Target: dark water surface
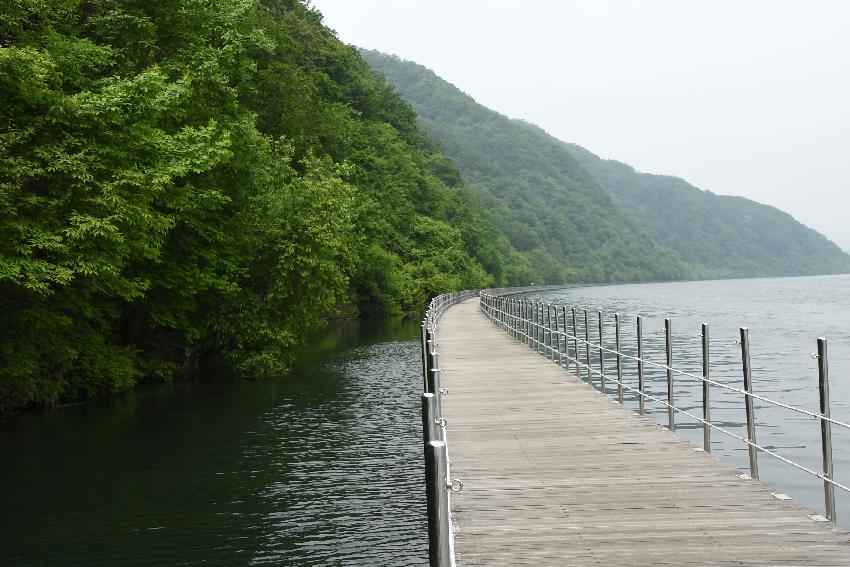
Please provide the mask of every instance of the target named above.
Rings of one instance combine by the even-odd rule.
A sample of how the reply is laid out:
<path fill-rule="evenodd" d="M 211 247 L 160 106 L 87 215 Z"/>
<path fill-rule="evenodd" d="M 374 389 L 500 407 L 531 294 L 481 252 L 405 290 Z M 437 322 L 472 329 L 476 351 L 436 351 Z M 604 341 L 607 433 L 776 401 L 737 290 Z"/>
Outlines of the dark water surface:
<path fill-rule="evenodd" d="M 288 377 L 256 381 L 230 381 L 145 387 L 110 399 L 14 417 L 0 422 L 0 565 L 421 565 L 427 562 L 419 404 L 421 386 L 418 324 L 397 321 L 377 324 L 346 324 L 318 336 L 322 344 Z"/>
<path fill-rule="evenodd" d="M 665 364 L 664 317 L 672 318 L 674 367 L 699 376 L 702 372 L 700 325 L 704 322 L 710 325 L 712 379 L 743 388 L 739 327 L 749 327 L 754 393 L 817 413 L 819 409 L 817 360 L 811 358 L 817 349 L 816 339 L 821 336 L 828 338 L 832 418 L 850 423 L 850 275 L 832 276 L 686 282 L 586 287 L 528 294 L 530 298 L 589 309 L 590 340 L 598 341 L 597 311 L 603 311 L 605 344 L 614 347 L 613 313 L 621 313 L 622 350 L 636 356 L 635 315 L 644 315 L 644 356 L 660 364 Z M 820 421 L 754 400 L 758 443 L 815 471 L 821 472 Z M 759 453 L 760 480 L 822 514 L 824 510 L 823 481 L 795 469 L 769 455 Z M 713 386 L 710 390 L 712 422 L 746 438 L 744 396 Z M 712 430 L 712 451 L 734 466 L 748 473 L 748 452 L 744 443 Z M 850 430 L 833 425 L 835 480 L 850 487 Z M 679 376 L 674 379 L 675 405 L 702 416 L 702 386 L 698 380 Z M 646 392 L 666 401 L 667 383 L 665 370 L 646 367 Z M 702 447 L 702 425 L 680 414 L 677 418 L 677 433 Z M 835 489 L 839 524 L 850 528 L 850 498 L 846 492 Z M 667 408 L 647 400 L 647 413 L 664 426 L 667 422 Z M 624 382 L 637 388 L 636 362 L 624 360 Z M 606 373 L 616 375 L 614 356 L 605 356 Z M 638 408 L 636 395 L 626 393 L 626 405 Z M 584 336 L 583 311 L 579 311 L 578 334 Z M 609 396 L 616 396 L 616 384 L 607 383 Z M 598 369 L 598 352 L 592 352 L 594 367 Z"/>
<path fill-rule="evenodd" d="M 421 387 L 418 324 L 398 321 L 375 324 L 346 324 L 326 331 L 293 375 L 276 379 L 148 386 L 117 397 L 0 420 L 0 565 L 422 565 L 427 563 L 419 405 Z M 663 316 L 673 317 L 675 367 L 700 374 L 699 323 L 711 323 L 713 378 L 739 386 L 741 382 L 740 347 L 735 342 L 740 324 L 750 326 L 754 391 L 794 405 L 817 411 L 816 337 L 829 337 L 833 417 L 850 420 L 850 276 L 818 277 L 589 287 L 537 294 L 547 300 L 623 314 L 623 350 L 634 353 L 634 315 L 644 314 L 647 357 L 664 363 Z M 817 471 L 820 467 L 820 436 L 817 421 L 757 402 L 758 441 Z M 760 456 L 761 479 L 822 514 L 822 483 L 764 455 Z M 740 397 L 712 388 L 712 421 L 743 436 L 744 410 Z M 850 485 L 850 432 L 834 427 L 836 479 Z M 745 471 L 748 453 L 741 443 L 712 432 L 713 452 Z M 676 378 L 676 404 L 699 413 L 701 385 L 685 378 Z M 665 373 L 647 368 L 647 391 L 662 398 L 666 395 Z M 701 427 L 679 417 L 677 432 L 699 445 L 702 439 Z M 850 527 L 850 499 L 837 490 L 839 523 Z M 666 410 L 651 403 L 647 406 L 656 420 L 666 423 Z M 636 385 L 635 365 L 626 362 L 625 380 Z M 627 396 L 627 404 L 636 408 L 635 396 Z M 604 332 L 612 345 L 613 329 Z"/>

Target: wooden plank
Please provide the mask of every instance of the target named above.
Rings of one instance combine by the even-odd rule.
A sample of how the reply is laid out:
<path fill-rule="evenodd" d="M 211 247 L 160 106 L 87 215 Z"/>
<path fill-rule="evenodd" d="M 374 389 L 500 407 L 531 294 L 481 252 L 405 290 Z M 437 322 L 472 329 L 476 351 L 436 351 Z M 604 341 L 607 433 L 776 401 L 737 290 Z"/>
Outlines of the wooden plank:
<path fill-rule="evenodd" d="M 497 329 L 479 312 L 477 298 L 451 307 L 440 320 L 438 337 L 443 386 L 450 391 L 443 399 L 453 477 L 464 479 L 463 491 L 451 496 L 458 565 L 823 565 L 850 565 L 850 532 L 828 523 L 815 523 L 805 516 L 813 512 L 792 501 L 774 499 L 771 489 L 756 481 L 738 479 L 739 473 L 709 453 L 693 451 L 693 446 L 645 417 L 639 417 Z"/>

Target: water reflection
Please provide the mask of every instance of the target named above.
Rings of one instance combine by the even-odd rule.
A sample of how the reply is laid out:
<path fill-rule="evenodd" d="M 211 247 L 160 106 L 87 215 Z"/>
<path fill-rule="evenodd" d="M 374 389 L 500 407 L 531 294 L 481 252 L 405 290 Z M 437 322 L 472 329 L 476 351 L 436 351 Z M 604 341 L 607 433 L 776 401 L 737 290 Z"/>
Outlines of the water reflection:
<path fill-rule="evenodd" d="M 304 356 L 294 374 L 276 379 L 165 385 L 143 388 L 114 398 L 15 418 L 4 422 L 0 431 L 0 482 L 4 488 L 0 502 L 0 543 L 4 561 L 11 565 L 50 565 L 60 557 L 62 565 L 237 565 L 270 564 L 420 565 L 427 562 L 418 402 L 421 367 L 417 324 L 400 320 L 360 324 L 339 323 L 313 337 L 316 348 Z"/>

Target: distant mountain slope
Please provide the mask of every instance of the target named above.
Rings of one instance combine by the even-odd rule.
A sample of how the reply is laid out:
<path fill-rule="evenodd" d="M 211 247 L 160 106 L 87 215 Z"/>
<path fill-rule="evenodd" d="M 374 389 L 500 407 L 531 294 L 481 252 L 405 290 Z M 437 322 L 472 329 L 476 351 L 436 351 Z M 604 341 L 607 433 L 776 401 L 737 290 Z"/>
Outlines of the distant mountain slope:
<path fill-rule="evenodd" d="M 698 278 L 713 278 L 755 276 L 780 276 L 850 272 L 850 257 L 821 234 L 805 226 L 781 210 L 740 197 L 724 196 L 701 190 L 676 177 L 640 173 L 630 166 L 613 160 L 604 160 L 575 144 L 566 144 L 578 161 L 611 195 L 619 204 L 647 226 L 658 241 L 677 251 Z"/>
<path fill-rule="evenodd" d="M 492 221 L 506 234 L 509 240 L 530 262 L 540 279 L 551 281 L 622 281 L 683 278 L 690 275 L 676 253 L 658 244 L 635 218 L 623 211 L 578 163 L 564 144 L 533 125 L 508 118 L 482 106 L 423 66 L 374 51 L 362 50 L 361 54 L 373 68 L 380 72 L 414 108 L 423 127 L 439 141 L 444 152 L 456 163 L 468 185 L 488 210 Z"/>
<path fill-rule="evenodd" d="M 489 208 L 492 220 L 549 280 L 613 281 L 630 279 L 715 278 L 820 274 L 850 272 L 850 257 L 828 239 L 778 209 L 739 197 L 719 196 L 699 189 L 678 178 L 638 173 L 625 163 L 603 160 L 579 146 L 559 141 L 534 125 L 508 118 L 486 108 L 421 65 L 378 52 L 361 50 L 362 57 L 412 104 L 423 127 L 440 142 L 445 153 L 453 159 L 480 200 Z M 558 265 L 558 273 L 545 272 L 548 265 Z"/>

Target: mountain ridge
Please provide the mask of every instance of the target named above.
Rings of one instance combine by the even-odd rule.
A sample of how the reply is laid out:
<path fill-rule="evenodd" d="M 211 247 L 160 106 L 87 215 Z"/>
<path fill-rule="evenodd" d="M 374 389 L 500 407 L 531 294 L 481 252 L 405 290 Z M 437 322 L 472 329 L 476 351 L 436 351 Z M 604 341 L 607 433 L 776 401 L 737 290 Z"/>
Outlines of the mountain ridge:
<path fill-rule="evenodd" d="M 423 66 L 394 56 L 361 49 L 361 55 L 412 105 L 424 130 L 439 141 L 444 153 L 455 162 L 472 189 L 490 209 L 494 224 L 503 228 L 510 242 L 523 251 L 522 231 L 535 232 L 536 224 L 547 219 L 503 205 L 536 193 L 546 201 L 534 205 L 554 208 L 558 215 L 571 215 L 573 227 L 600 233 L 581 219 L 590 210 L 572 206 L 571 195 L 591 198 L 591 208 L 607 207 L 606 216 L 625 227 L 657 255 L 671 254 L 670 271 L 655 279 L 700 279 L 808 275 L 850 272 L 850 256 L 821 234 L 774 207 L 741 197 L 715 195 L 674 176 L 643 173 L 623 162 L 603 159 L 578 145 L 558 139 L 533 123 L 508 117 L 475 102 L 473 98 Z M 576 255 L 554 255 L 530 260 L 535 266 L 544 261 L 582 262 Z M 611 203 L 592 191 L 598 186 Z M 578 247 L 582 253 L 593 254 L 593 247 Z M 613 272 L 591 273 L 603 280 Z M 521 165 L 534 164 L 534 173 Z M 609 254 L 603 261 L 619 260 Z M 551 185 L 560 185 L 561 191 L 554 190 Z M 561 275 L 575 275 L 566 269 Z"/>
<path fill-rule="evenodd" d="M 575 157 L 613 197 L 622 206 L 649 228 L 659 241 L 677 251 L 699 278 L 788 276 L 843 273 L 850 269 L 850 256 L 824 235 L 798 221 L 790 214 L 775 207 L 740 196 L 720 195 L 697 187 L 677 176 L 645 173 L 617 160 L 603 159 L 578 145 L 564 142 Z M 677 214 L 662 217 L 658 214 L 664 209 L 676 209 Z M 718 250 L 725 251 L 725 256 L 718 256 Z"/>
<path fill-rule="evenodd" d="M 489 212 L 491 222 L 502 230 L 510 243 L 524 255 L 542 280 L 553 282 L 604 282 L 679 279 L 687 276 L 686 268 L 672 251 L 662 246 L 634 219 L 623 211 L 555 138 L 540 139 L 537 126 L 510 119 L 475 102 L 471 97 L 419 65 L 413 73 L 392 73 L 390 68 L 401 69 L 405 64 L 400 59 L 361 49 L 361 55 L 416 109 L 422 128 L 439 141 L 441 148 L 457 165 L 468 185 Z"/>

